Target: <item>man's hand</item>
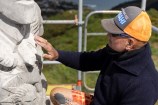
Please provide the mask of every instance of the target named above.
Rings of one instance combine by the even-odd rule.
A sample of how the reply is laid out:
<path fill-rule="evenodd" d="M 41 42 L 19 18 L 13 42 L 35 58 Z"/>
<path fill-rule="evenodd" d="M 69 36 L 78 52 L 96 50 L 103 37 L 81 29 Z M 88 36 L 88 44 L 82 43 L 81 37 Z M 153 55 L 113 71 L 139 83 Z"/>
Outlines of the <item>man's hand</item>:
<path fill-rule="evenodd" d="M 57 59 L 59 55 L 56 49 L 54 49 L 54 47 L 45 39 L 39 36 L 35 36 L 35 42 L 39 45 L 45 50 L 47 51 L 47 54 L 43 54 L 43 58 L 50 59 L 48 60 L 53 60 Z"/>

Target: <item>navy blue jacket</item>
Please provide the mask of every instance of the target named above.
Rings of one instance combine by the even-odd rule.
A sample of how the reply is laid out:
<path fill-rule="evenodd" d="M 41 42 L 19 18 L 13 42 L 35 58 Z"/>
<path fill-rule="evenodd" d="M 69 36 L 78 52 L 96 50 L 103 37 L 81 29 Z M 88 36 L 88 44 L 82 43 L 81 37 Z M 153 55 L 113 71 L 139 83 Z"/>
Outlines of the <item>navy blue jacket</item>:
<path fill-rule="evenodd" d="M 91 105 L 154 105 L 154 104 L 158 99 L 158 75 L 151 57 L 151 53 L 149 44 L 146 45 L 140 49 L 133 51 L 125 53 L 119 54 L 121 53 L 110 52 L 108 47 L 106 47 L 97 51 L 78 53 L 80 52 L 74 52 L 58 51 L 60 56 L 59 55 L 58 61 L 59 61 L 68 66 L 82 71 L 97 70 L 101 70 L 96 84 L 93 102 L 92 101 Z"/>

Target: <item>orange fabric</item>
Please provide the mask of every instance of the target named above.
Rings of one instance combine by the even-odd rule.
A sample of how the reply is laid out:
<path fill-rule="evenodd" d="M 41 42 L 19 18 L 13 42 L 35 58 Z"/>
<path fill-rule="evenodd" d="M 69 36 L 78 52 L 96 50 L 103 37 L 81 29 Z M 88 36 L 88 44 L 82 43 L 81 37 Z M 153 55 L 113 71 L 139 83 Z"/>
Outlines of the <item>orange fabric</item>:
<path fill-rule="evenodd" d="M 92 98 L 93 96 L 89 94 L 87 94 L 83 92 L 76 90 L 72 90 L 72 93 L 73 101 L 79 103 L 79 105 L 90 105 L 90 104 L 92 100 Z"/>
<path fill-rule="evenodd" d="M 147 15 L 148 14 L 142 11 L 128 26 L 124 29 L 124 32 L 137 39 L 141 41 L 148 41 L 151 35 L 151 22 L 149 16 Z"/>

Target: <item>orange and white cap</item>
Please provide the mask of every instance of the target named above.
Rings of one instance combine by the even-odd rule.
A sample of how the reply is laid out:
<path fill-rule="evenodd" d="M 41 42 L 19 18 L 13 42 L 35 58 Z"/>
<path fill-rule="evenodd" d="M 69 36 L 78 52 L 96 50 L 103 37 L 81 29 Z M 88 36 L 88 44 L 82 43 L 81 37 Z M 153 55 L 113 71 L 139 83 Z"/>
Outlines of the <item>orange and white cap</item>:
<path fill-rule="evenodd" d="M 101 23 L 104 29 L 108 32 L 114 34 L 118 34 L 125 33 L 132 37 L 141 41 L 147 41 L 149 40 L 151 36 L 151 32 L 152 28 L 151 21 L 147 13 L 143 10 L 137 7 L 133 6 L 128 6 L 130 7 L 127 7 L 123 9 L 122 10 L 115 18 L 109 19 L 105 19 L 101 20 Z"/>

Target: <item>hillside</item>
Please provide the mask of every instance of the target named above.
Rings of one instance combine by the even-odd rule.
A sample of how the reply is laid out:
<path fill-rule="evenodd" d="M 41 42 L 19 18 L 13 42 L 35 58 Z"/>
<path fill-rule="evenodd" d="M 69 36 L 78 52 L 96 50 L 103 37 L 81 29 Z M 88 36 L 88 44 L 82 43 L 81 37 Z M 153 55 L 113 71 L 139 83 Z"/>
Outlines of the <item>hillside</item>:
<path fill-rule="evenodd" d="M 55 14 L 60 13 L 67 10 L 73 10 L 71 9 L 76 10 L 77 10 L 78 7 L 77 4 L 72 3 L 74 2 L 70 2 L 63 0 L 35 0 L 40 7 L 41 9 L 43 18 L 46 19 L 50 16 Z"/>

